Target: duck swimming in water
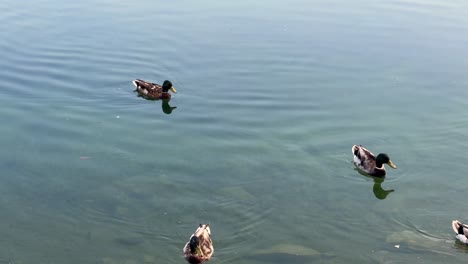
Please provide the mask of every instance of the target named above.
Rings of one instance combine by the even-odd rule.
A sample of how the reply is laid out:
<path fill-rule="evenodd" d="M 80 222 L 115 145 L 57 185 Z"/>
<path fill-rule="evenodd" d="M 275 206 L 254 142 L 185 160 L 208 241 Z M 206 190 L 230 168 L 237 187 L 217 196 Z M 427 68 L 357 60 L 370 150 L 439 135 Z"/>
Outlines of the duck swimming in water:
<path fill-rule="evenodd" d="M 173 86 L 172 82 L 168 80 L 165 80 L 162 86 L 161 85 L 149 82 L 139 79 L 133 81 L 133 83 L 136 88 L 136 92 L 141 96 L 147 99 L 153 100 L 164 99 L 170 99 L 171 97 L 171 93 L 170 95 L 169 90 L 173 92 L 173 93 L 177 93 L 176 89 Z"/>
<path fill-rule="evenodd" d="M 372 176 L 383 177 L 387 174 L 385 168 L 383 164 L 388 164 L 391 168 L 395 169 L 397 168 L 391 161 L 388 155 L 383 153 L 376 156 L 371 152 L 360 145 L 355 145 L 352 147 L 353 157 L 354 155 L 353 162 L 357 168 Z"/>
<path fill-rule="evenodd" d="M 457 220 L 453 220 L 455 221 L 452 221 L 452 227 L 455 232 L 458 235 L 456 236 L 459 241 L 463 243 L 468 244 L 468 225 L 464 224 Z"/>
<path fill-rule="evenodd" d="M 183 249 L 184 254 L 187 261 L 191 264 L 199 264 L 204 262 L 210 260 L 211 257 L 214 251 L 214 249 L 211 238 L 211 232 L 209 224 L 200 224 L 196 231 L 190 238 L 189 242 L 187 242 Z"/>

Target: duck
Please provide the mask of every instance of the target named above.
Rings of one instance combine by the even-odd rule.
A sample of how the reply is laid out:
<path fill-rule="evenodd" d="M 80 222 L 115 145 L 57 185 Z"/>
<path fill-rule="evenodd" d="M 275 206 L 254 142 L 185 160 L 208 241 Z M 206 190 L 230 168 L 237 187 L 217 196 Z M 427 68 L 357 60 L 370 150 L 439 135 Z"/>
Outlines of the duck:
<path fill-rule="evenodd" d="M 365 148 L 360 145 L 353 145 L 352 149 L 353 157 L 354 155 L 353 161 L 355 166 L 359 169 L 368 174 L 372 176 L 379 177 L 384 177 L 386 174 L 386 170 L 383 164 L 388 164 L 391 168 L 396 169 L 396 165 L 392 163 L 392 162 L 387 154 L 383 153 L 378 154 L 377 157 L 371 152 Z"/>
<path fill-rule="evenodd" d="M 188 242 L 184 245 L 183 251 L 185 258 L 190 264 L 199 264 L 209 260 L 214 253 L 214 249 L 211 238 L 211 232 L 209 224 L 200 224 L 196 230 L 194 234 L 192 234 Z"/>
<path fill-rule="evenodd" d="M 468 225 L 464 224 L 457 220 L 453 220 L 455 221 L 452 221 L 452 227 L 456 234 L 457 234 L 456 237 L 461 242 L 465 244 L 468 244 Z"/>
<path fill-rule="evenodd" d="M 139 95 L 147 99 L 153 100 L 164 99 L 170 99 L 171 97 L 171 93 L 170 95 L 169 90 L 173 92 L 173 93 L 177 93 L 176 89 L 173 86 L 172 82 L 168 80 L 164 81 L 162 86 L 158 84 L 152 83 L 144 80 L 138 79 L 137 79 L 133 81 L 133 83 L 136 88 L 135 92 L 138 92 Z"/>

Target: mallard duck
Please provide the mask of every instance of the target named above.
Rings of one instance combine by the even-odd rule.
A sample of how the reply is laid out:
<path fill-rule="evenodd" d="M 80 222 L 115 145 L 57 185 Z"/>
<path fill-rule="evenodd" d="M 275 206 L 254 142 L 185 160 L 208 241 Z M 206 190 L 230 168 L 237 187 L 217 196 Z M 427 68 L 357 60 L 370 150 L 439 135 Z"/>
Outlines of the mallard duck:
<path fill-rule="evenodd" d="M 467 244 L 468 244 L 468 225 L 464 224 L 457 220 L 453 220 L 455 221 L 452 221 L 452 227 L 455 232 L 457 235 L 456 237 L 458 238 L 460 242 Z"/>
<path fill-rule="evenodd" d="M 385 176 L 386 172 L 385 168 L 383 164 L 388 164 L 391 168 L 395 169 L 397 168 L 391 161 L 388 155 L 383 153 L 376 156 L 371 152 L 360 145 L 353 145 L 352 150 L 354 157 L 353 161 L 356 167 L 361 170 L 372 176 L 381 177 Z"/>
<path fill-rule="evenodd" d="M 211 257 L 214 251 L 210 235 L 211 235 L 209 224 L 200 224 L 196 231 L 190 238 L 189 242 L 187 242 L 183 249 L 184 254 L 187 261 L 192 264 L 198 264 L 210 260 Z"/>
<path fill-rule="evenodd" d="M 170 99 L 171 95 L 169 92 L 170 89 L 173 93 L 177 92 L 173 86 L 171 81 L 167 80 L 165 80 L 162 86 L 158 84 L 153 83 L 138 79 L 133 81 L 133 83 L 136 88 L 136 92 L 141 96 L 147 99 L 157 100 L 158 99 Z"/>

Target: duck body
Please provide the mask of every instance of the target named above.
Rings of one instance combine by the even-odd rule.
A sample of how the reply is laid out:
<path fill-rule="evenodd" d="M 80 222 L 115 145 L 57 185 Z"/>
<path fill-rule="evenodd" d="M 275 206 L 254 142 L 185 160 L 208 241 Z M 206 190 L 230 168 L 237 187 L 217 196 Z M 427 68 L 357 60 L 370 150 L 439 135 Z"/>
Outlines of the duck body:
<path fill-rule="evenodd" d="M 141 96 L 147 99 L 153 100 L 164 99 L 170 99 L 172 95 L 168 92 L 170 90 L 175 93 L 176 93 L 176 91 L 171 82 L 167 80 L 161 85 L 143 80 L 139 79 L 137 79 L 132 82 L 136 88 L 136 92 Z"/>
<path fill-rule="evenodd" d="M 459 241 L 465 244 L 468 244 L 468 225 L 464 224 L 457 220 L 453 220 L 455 221 L 452 221 L 452 227 L 456 234 L 457 234 L 456 237 Z"/>
<path fill-rule="evenodd" d="M 186 260 L 191 264 L 199 264 L 209 260 L 214 252 L 214 249 L 211 238 L 211 232 L 210 228 L 208 224 L 200 224 L 195 233 L 191 236 L 189 240 L 183 248 L 183 252 Z"/>
<path fill-rule="evenodd" d="M 183 252 L 184 250 L 185 259 L 191 264 L 198 264 L 210 260 L 210 259 L 214 252 L 213 243 L 211 240 L 211 230 L 208 224 L 203 225 L 201 224 L 190 237 L 190 239 L 184 247 Z"/>
<path fill-rule="evenodd" d="M 356 167 L 366 173 L 372 176 L 379 177 L 384 177 L 386 174 L 386 170 L 383 164 L 387 164 L 392 168 L 396 169 L 396 167 L 390 160 L 387 154 L 381 153 L 377 157 L 371 152 L 365 148 L 360 145 L 353 145 L 352 149 L 353 157 L 353 162 Z"/>

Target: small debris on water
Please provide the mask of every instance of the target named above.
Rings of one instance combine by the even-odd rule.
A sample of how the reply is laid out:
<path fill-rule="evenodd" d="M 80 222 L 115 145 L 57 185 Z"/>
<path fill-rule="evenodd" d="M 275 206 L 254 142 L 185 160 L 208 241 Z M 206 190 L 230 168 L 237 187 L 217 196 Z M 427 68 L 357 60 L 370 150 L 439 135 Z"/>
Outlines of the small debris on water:
<path fill-rule="evenodd" d="M 117 115 L 116 118 L 119 119 L 121 117 Z"/>
<path fill-rule="evenodd" d="M 400 248 L 400 245 L 395 245 L 395 248 Z"/>
<path fill-rule="evenodd" d="M 80 160 L 87 160 L 92 158 L 89 156 L 80 156 L 80 158 L 79 156 Z"/>

